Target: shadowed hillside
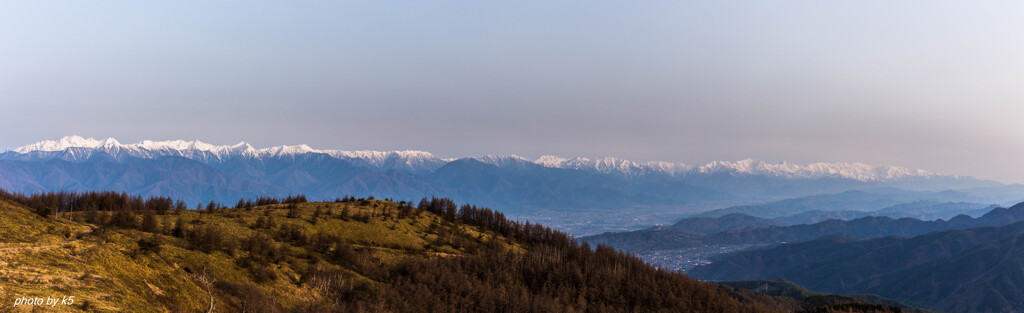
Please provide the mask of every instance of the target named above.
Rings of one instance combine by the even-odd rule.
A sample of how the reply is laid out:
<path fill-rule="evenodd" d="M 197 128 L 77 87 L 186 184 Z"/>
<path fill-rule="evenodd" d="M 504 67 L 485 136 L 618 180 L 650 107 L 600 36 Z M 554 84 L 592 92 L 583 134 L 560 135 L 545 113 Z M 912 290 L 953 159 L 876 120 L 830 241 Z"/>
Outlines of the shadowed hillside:
<path fill-rule="evenodd" d="M 998 227 L 985 227 L 937 232 L 910 238 L 895 237 L 861 240 L 847 236 L 831 236 L 807 242 L 783 245 L 770 249 L 741 252 L 721 259 L 709 265 L 696 268 L 689 273 L 702 279 L 721 280 L 787 279 L 821 292 L 845 294 L 870 293 L 897 300 L 912 305 L 942 311 L 965 312 L 1015 312 L 1024 309 L 1024 266 L 1024 241 L 1020 238 L 1024 230 L 1024 222 Z M 1009 210 L 1020 209 L 1023 205 L 1017 205 Z"/>

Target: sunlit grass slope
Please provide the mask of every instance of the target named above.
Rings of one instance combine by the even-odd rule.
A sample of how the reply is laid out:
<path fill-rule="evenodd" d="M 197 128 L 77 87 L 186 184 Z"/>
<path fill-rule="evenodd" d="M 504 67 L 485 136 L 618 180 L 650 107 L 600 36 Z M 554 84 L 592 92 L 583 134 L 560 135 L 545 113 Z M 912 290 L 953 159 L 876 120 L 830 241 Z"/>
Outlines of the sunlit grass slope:
<path fill-rule="evenodd" d="M 449 200 L 435 199 L 416 208 L 406 203 L 359 199 L 312 203 L 300 201 L 228 209 L 178 210 L 77 210 L 44 217 L 46 207 L 25 197 L 0 200 L 0 312 L 502 312 L 778 312 L 814 309 L 821 312 L 894 312 L 895 308 L 867 305 L 848 298 L 813 306 L 799 299 L 775 297 L 694 280 L 679 273 L 656 269 L 638 259 L 606 247 L 592 248 L 560 233 L 537 225 L 506 220 L 500 213 L 468 206 L 458 208 Z M 49 306 L 16 305 L 15 298 L 64 298 L 73 296 L 74 304 Z"/>
<path fill-rule="evenodd" d="M 362 269 L 391 266 L 406 258 L 454 257 L 475 252 L 483 243 L 498 244 L 510 249 L 520 249 L 515 243 L 475 227 L 444 222 L 438 215 L 420 211 L 398 218 L 400 205 L 389 201 L 365 200 L 360 202 L 281 204 L 242 209 L 169 211 L 165 214 L 133 215 L 134 223 L 143 225 L 150 216 L 156 223 L 154 233 L 133 229 L 113 228 L 87 223 L 86 219 L 111 219 L 113 212 L 78 213 L 68 223 L 68 212 L 52 218 L 43 218 L 14 203 L 0 200 L 0 302 L 0 311 L 29 312 L 34 306 L 12 307 L 12 299 L 20 297 L 75 296 L 75 304 L 70 306 L 57 305 L 45 311 L 115 311 L 126 308 L 136 311 L 162 312 L 169 311 L 196 312 L 209 310 L 211 291 L 216 312 L 250 310 L 245 301 L 273 301 L 275 306 L 295 308 L 323 296 L 308 285 L 311 268 L 342 273 L 341 279 L 350 280 L 358 298 L 359 289 L 371 290 L 379 283 L 363 275 Z M 273 250 L 264 265 L 251 255 L 246 243 L 255 238 Z M 231 289 L 258 288 L 264 295 L 259 299 L 242 299 L 250 295 L 232 295 Z M 204 238 L 194 238 L 210 232 L 218 238 L 209 246 L 195 247 Z M 346 254 L 338 253 L 338 242 L 348 243 Z M 332 258 L 345 259 L 340 262 L 324 262 Z M 148 243 L 156 243 L 158 248 L 145 247 Z"/>

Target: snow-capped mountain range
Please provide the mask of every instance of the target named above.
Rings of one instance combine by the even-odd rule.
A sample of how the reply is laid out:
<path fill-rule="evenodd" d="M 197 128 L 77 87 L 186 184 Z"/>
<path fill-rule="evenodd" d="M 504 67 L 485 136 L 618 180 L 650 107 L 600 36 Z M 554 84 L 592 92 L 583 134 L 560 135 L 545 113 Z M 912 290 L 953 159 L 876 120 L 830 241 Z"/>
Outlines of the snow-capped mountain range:
<path fill-rule="evenodd" d="M 533 160 L 514 155 L 491 155 L 479 157 L 443 158 L 421 151 L 354 151 L 318 149 L 305 145 L 258 148 L 243 142 L 232 145 L 215 145 L 195 140 L 143 141 L 126 145 L 113 138 L 99 139 L 71 136 L 55 140 L 46 140 L 0 153 L 0 189 L 10 192 L 33 193 L 52 191 L 81 191 L 110 190 L 145 196 L 165 196 L 183 200 L 193 205 L 210 202 L 235 203 L 241 198 L 302 194 L 316 200 L 330 200 L 347 195 L 413 200 L 431 196 L 449 197 L 458 202 L 487 206 L 507 213 L 564 218 L 567 225 L 579 222 L 572 215 L 604 212 L 625 218 L 635 213 L 674 216 L 695 208 L 708 209 L 740 204 L 757 204 L 781 199 L 867 190 L 902 190 L 927 191 L 928 196 L 913 201 L 954 201 L 983 203 L 1019 195 L 1019 190 L 997 190 L 1006 184 L 895 167 L 848 163 L 771 163 L 751 159 L 732 162 L 718 161 L 700 165 L 665 162 L 637 162 L 615 158 L 565 158 L 549 155 Z M 828 202 L 813 202 L 816 209 L 830 210 Z M 978 188 L 988 188 L 981 197 L 970 193 Z"/>
<path fill-rule="evenodd" d="M 157 141 L 146 140 L 131 144 L 123 144 L 113 138 L 99 139 L 68 136 L 57 140 L 46 140 L 14 149 L 0 155 L 0 159 L 17 160 L 59 159 L 67 161 L 85 161 L 97 155 L 104 155 L 119 159 L 126 157 L 150 159 L 167 156 L 183 157 L 207 163 L 219 163 L 234 158 L 254 159 L 291 157 L 307 154 L 325 154 L 357 165 L 380 170 L 397 169 L 418 173 L 431 172 L 457 159 L 451 158 L 440 158 L 428 152 L 411 150 L 399 151 L 356 151 L 315 149 L 307 145 L 288 145 L 258 149 L 244 142 L 233 145 L 214 145 L 197 140 L 189 141 L 179 140 Z M 531 160 L 514 155 L 503 156 L 489 155 L 472 159 L 501 167 L 514 167 L 535 165 L 550 168 L 581 170 L 598 173 L 631 176 L 662 174 L 670 176 L 726 173 L 730 174 L 753 175 L 786 178 L 840 178 L 868 182 L 879 182 L 907 178 L 956 177 L 937 174 L 919 169 L 910 169 L 902 167 L 869 165 L 860 163 L 814 163 L 808 164 L 772 163 L 751 159 L 736 161 L 716 161 L 697 166 L 680 163 L 664 162 L 637 162 L 611 157 L 592 159 L 580 157 L 569 158 L 547 155 Z"/>
<path fill-rule="evenodd" d="M 179 140 L 157 141 L 146 140 L 132 144 L 123 144 L 113 138 L 109 138 L 101 140 L 76 136 L 69 136 L 56 140 L 46 140 L 17 148 L 3 155 L 3 159 L 60 159 L 68 161 L 81 161 L 86 160 L 101 152 L 117 159 L 125 157 L 150 158 L 173 156 L 183 157 L 208 163 L 222 162 L 234 158 L 257 159 L 271 157 L 292 157 L 298 155 L 314 153 L 326 154 L 339 159 L 348 160 L 357 165 L 380 169 L 397 168 L 418 171 L 432 171 L 454 159 L 442 159 L 424 151 L 353 151 L 313 149 L 307 145 L 287 145 L 258 149 L 247 143 L 243 142 L 233 145 L 214 145 L 197 140 L 189 141 Z"/>

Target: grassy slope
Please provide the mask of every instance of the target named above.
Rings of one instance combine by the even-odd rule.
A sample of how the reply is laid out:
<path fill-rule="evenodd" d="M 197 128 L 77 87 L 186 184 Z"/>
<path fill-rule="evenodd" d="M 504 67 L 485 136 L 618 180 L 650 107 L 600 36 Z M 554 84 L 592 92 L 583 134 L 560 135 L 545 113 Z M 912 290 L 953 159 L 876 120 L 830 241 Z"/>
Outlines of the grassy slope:
<path fill-rule="evenodd" d="M 77 304 L 70 307 L 57 306 L 48 312 L 80 311 L 85 303 L 99 311 L 111 311 L 120 308 L 130 308 L 134 311 L 162 312 L 166 309 L 189 311 L 205 311 L 209 305 L 209 297 L 199 276 L 204 271 L 216 281 L 251 282 L 250 274 L 233 262 L 239 258 L 218 250 L 210 254 L 187 249 L 187 243 L 183 239 L 165 235 L 157 235 L 163 243 L 158 253 L 139 253 L 138 239 L 153 235 L 130 229 L 104 231 L 98 230 L 75 240 L 74 233 L 88 230 L 84 223 L 68 223 L 65 215 L 49 219 L 42 218 L 15 204 L 0 200 L 0 300 L 0 311 L 28 311 L 29 307 L 12 308 L 10 299 L 23 296 L 76 296 Z M 334 234 L 352 243 L 356 249 L 367 249 L 386 266 L 406 257 L 453 256 L 465 254 L 465 247 L 435 246 L 430 244 L 440 235 L 432 230 L 432 225 L 441 223 L 439 216 L 423 212 L 417 217 L 387 220 L 374 218 L 366 222 L 333 218 L 347 206 L 349 214 L 366 214 L 385 207 L 397 208 L 397 204 L 383 201 L 369 201 L 366 205 L 326 203 L 300 203 L 297 217 L 288 219 L 286 205 L 275 205 L 248 210 L 242 209 L 221 210 L 211 214 L 194 211 L 175 212 L 156 216 L 161 226 L 172 225 L 180 218 L 194 227 L 209 225 L 222 229 L 230 241 L 239 241 L 260 230 L 249 228 L 259 217 L 272 218 L 279 224 L 292 224 L 308 234 L 322 232 Z M 300 273 L 310 264 L 308 260 L 285 256 L 285 260 L 272 268 L 279 279 L 258 285 L 288 308 L 318 296 L 300 283 Z M 462 224 L 460 235 L 481 242 L 496 236 Z M 309 221 L 318 206 L 323 214 L 314 225 Z M 374 283 L 351 269 L 347 269 L 354 279 Z M 214 289 L 217 305 L 224 306 L 228 301 Z M 520 249 L 515 243 L 504 242 L 508 248 Z M 61 245 L 47 246 L 70 239 L 74 241 Z M 300 249 L 283 244 L 286 249 Z"/>
<path fill-rule="evenodd" d="M 0 200 L 0 243 L 5 247 L 19 246 L 33 244 L 56 243 L 65 240 L 75 232 L 85 231 L 85 227 L 65 220 L 47 219 L 39 219 L 35 214 L 29 214 L 26 208 Z"/>
<path fill-rule="evenodd" d="M 424 259 L 458 257 L 477 253 L 484 244 L 499 245 L 510 251 L 522 251 L 528 247 L 490 232 L 464 225 L 454 225 L 431 213 L 423 212 L 404 218 L 381 218 L 379 214 L 386 208 L 395 213 L 399 204 L 383 201 L 369 201 L 345 203 L 304 203 L 291 213 L 284 204 L 245 209 L 227 209 L 206 213 L 198 211 L 171 212 L 156 216 L 161 234 L 156 235 L 131 229 L 107 229 L 81 222 L 67 222 L 67 214 L 48 219 L 37 216 L 21 206 L 0 200 L 0 312 L 30 312 L 32 307 L 11 307 L 12 299 L 19 297 L 75 296 L 75 305 L 50 308 L 47 312 L 118 311 L 127 308 L 132 312 L 206 312 L 210 305 L 211 293 L 218 312 L 231 312 L 258 309 L 262 303 L 229 291 L 222 284 L 235 283 L 253 286 L 273 300 L 276 307 L 294 308 L 326 297 L 302 277 L 314 266 L 344 273 L 343 277 L 357 293 L 384 287 L 357 264 L 340 265 L 319 261 L 329 258 L 326 252 L 315 252 L 305 246 L 275 238 L 275 231 L 257 227 L 259 220 L 272 219 L 279 225 L 291 225 L 306 234 L 324 233 L 336 235 L 362 253 L 371 255 L 376 267 L 393 268 L 404 258 Z M 281 258 L 269 265 L 269 270 L 276 278 L 256 283 L 250 270 L 239 263 L 248 253 L 238 248 L 221 249 L 208 253 L 192 250 L 185 239 L 171 236 L 171 228 L 179 221 L 186 221 L 185 229 L 214 228 L 222 230 L 227 242 L 240 242 L 257 232 L 268 234 L 268 240 L 283 250 Z M 754 302 L 782 309 L 802 309 L 808 306 L 790 298 L 772 297 L 722 286 L 740 302 Z M 142 238 L 152 238 L 162 243 L 157 252 L 141 250 L 139 243 Z M 363 221 L 338 218 L 343 211 L 351 216 L 378 214 Z M 314 211 L 320 211 L 320 218 L 313 219 Z M 76 220 L 82 219 L 81 213 L 76 213 Z M 460 231 L 449 231 L 456 226 Z"/>
<path fill-rule="evenodd" d="M 159 256 L 144 256 L 132 259 L 126 253 L 135 245 L 135 241 L 122 234 L 87 235 L 82 241 L 69 238 L 67 229 L 78 229 L 84 231 L 86 227 L 65 222 L 58 219 L 42 219 L 24 208 L 7 202 L 0 202 L 0 228 L 5 230 L 3 244 L 0 248 L 0 296 L 3 300 L 0 304 L 0 311 L 28 311 L 31 307 L 12 308 L 12 299 L 19 297 L 76 296 L 78 307 L 57 307 L 50 310 L 58 312 L 81 308 L 82 300 L 89 299 L 89 304 L 100 310 L 112 310 L 125 307 L 151 307 L 148 303 L 158 303 L 157 293 L 150 290 L 149 286 L 163 285 L 164 294 L 173 293 L 180 294 L 182 303 L 187 306 L 196 307 L 197 303 L 189 300 L 202 293 L 181 272 L 155 259 Z M 68 240 L 73 241 L 55 246 L 51 244 Z M 168 249 L 167 254 L 173 254 L 174 249 Z"/>

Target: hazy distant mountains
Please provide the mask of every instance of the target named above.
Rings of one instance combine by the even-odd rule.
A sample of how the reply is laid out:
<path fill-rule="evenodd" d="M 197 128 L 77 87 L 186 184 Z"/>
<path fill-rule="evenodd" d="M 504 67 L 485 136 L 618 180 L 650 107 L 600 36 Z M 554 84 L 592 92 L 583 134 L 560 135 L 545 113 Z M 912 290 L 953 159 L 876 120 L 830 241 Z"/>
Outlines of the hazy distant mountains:
<path fill-rule="evenodd" d="M 966 191 L 916 191 L 888 188 L 872 188 L 874 189 L 854 190 L 831 194 L 821 194 L 792 198 L 756 205 L 735 206 L 703 212 L 699 216 L 714 217 L 738 213 L 790 221 L 791 224 L 814 222 L 816 218 L 826 217 L 817 221 L 829 218 L 848 219 L 866 216 L 912 217 L 924 219 L 950 218 L 957 215 L 970 212 L 975 216 L 985 213 L 991 208 L 977 203 L 999 203 L 1024 199 L 1024 192 L 1016 193 L 1008 188 L 1007 197 L 991 197 Z"/>
<path fill-rule="evenodd" d="M 1007 209 L 997 209 L 981 218 L 990 221 L 1002 221 L 1000 227 L 981 227 L 933 232 L 913 237 L 891 237 L 863 240 L 845 234 L 828 236 L 814 240 L 778 246 L 770 249 L 740 252 L 688 272 L 698 278 L 715 280 L 788 279 L 818 292 L 837 293 L 869 293 L 940 311 L 961 312 L 1019 312 L 1024 308 L 1024 222 L 1005 224 L 1024 219 L 1024 203 Z"/>
<path fill-rule="evenodd" d="M 285 146 L 257 149 L 244 142 L 229 146 L 218 146 L 198 141 L 144 141 L 133 144 L 122 144 L 112 137 L 103 140 L 70 136 L 55 140 L 48 140 L 17 148 L 6 153 L 3 158 L 13 160 L 41 160 L 58 159 L 75 162 L 84 161 L 99 155 L 117 160 L 128 158 L 154 158 L 170 156 L 182 157 L 208 164 L 222 163 L 234 159 L 260 159 L 290 157 L 307 154 L 324 154 L 357 165 L 379 170 L 393 169 L 414 172 L 432 172 L 457 159 L 451 158 L 443 159 L 422 151 L 351 151 L 314 149 L 306 145 Z M 971 185 L 978 185 L 978 181 L 964 177 L 937 174 L 921 170 L 914 170 L 901 167 L 875 166 L 858 163 L 816 163 L 805 165 L 786 163 L 775 164 L 749 159 L 735 162 L 717 161 L 699 166 L 666 162 L 635 162 L 609 157 L 597 159 L 577 158 L 568 159 L 547 155 L 533 161 L 513 155 L 507 156 L 489 156 L 475 158 L 481 162 L 501 167 L 520 167 L 526 165 L 537 165 L 548 168 L 580 170 L 597 173 L 631 176 L 662 175 L 672 176 L 702 174 L 709 176 L 722 173 L 795 179 L 819 179 L 823 178 L 846 179 L 867 182 L 931 179 L 945 179 L 971 181 Z"/>
<path fill-rule="evenodd" d="M 938 190 L 970 188 L 1001 188 L 999 183 L 896 167 L 874 166 L 856 163 L 772 164 L 758 161 L 714 162 L 700 166 L 663 162 L 634 162 L 612 158 L 593 159 L 545 156 L 533 161 L 515 156 L 490 156 L 474 158 L 444 159 L 423 151 L 360 151 L 320 150 L 304 145 L 258 149 L 244 143 L 228 146 L 217 146 L 197 141 L 146 141 L 125 145 L 112 138 L 101 140 L 72 136 L 25 146 L 0 154 L 0 188 L 24 192 L 55 190 L 115 190 L 146 195 L 165 195 L 182 198 L 192 202 L 218 201 L 233 202 L 241 197 L 302 193 L 314 198 L 331 199 L 343 195 L 370 195 L 411 200 L 430 195 L 444 195 L 458 200 L 493 206 L 509 212 L 536 209 L 625 208 L 643 206 L 671 206 L 702 201 L 730 201 L 803 196 L 868 188 L 891 187 Z"/>
<path fill-rule="evenodd" d="M 620 249 L 638 252 L 687 248 L 703 246 L 753 244 L 761 245 L 812 240 L 826 235 L 843 234 L 862 239 L 889 236 L 913 236 L 941 230 L 1003 225 L 1024 220 L 1024 209 L 1015 211 L 979 203 L 918 201 L 871 211 L 828 211 L 812 210 L 789 216 L 771 219 L 734 212 L 740 210 L 731 208 L 723 209 L 732 213 L 716 217 L 702 216 L 687 218 L 667 227 L 656 227 L 626 232 L 606 233 L 580 238 L 594 244 L 607 244 Z M 872 199 L 876 197 L 866 195 L 874 192 L 846 192 L 846 193 L 790 199 L 766 205 L 769 208 L 788 208 L 778 203 L 805 204 L 808 198 L 822 200 L 821 209 L 830 207 L 824 199 L 848 199 L 853 203 L 855 198 Z M 946 193 L 900 191 L 908 199 L 930 198 L 934 200 L 950 196 Z M 869 204 L 885 205 L 888 200 L 881 203 L 871 202 L 852 207 L 861 208 L 870 208 Z M 941 216 L 941 219 L 918 219 L 910 216 Z M 892 195 L 894 191 L 886 190 L 882 194 Z M 770 216 L 775 211 L 766 210 Z M 851 193 L 859 196 L 851 198 Z M 803 207 L 798 205 L 794 209 Z"/>

